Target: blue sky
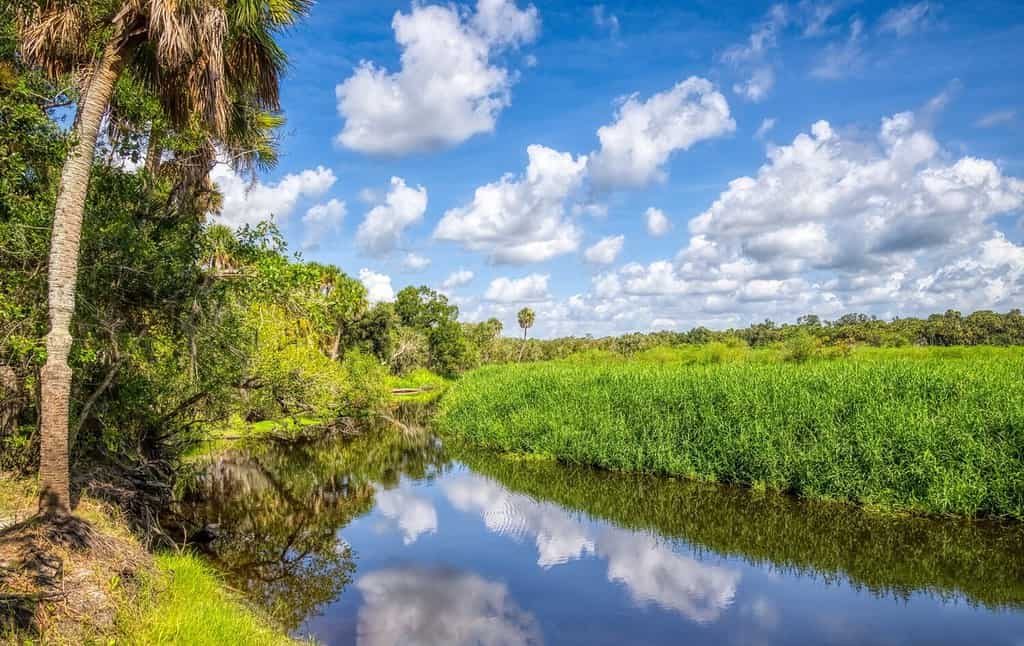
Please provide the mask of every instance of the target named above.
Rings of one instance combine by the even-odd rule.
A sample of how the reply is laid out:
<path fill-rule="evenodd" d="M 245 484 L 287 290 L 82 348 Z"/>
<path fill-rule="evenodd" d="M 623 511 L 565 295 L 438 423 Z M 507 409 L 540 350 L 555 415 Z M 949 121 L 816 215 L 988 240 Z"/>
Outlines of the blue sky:
<path fill-rule="evenodd" d="M 288 123 L 282 134 L 280 166 L 253 186 L 222 167 L 214 173 L 226 196 L 222 220 L 236 225 L 273 215 L 293 248 L 363 279 L 378 300 L 411 283 L 443 289 L 470 321 L 497 315 L 513 333 L 515 311 L 527 304 L 538 311 L 537 333 L 544 336 L 741 325 L 767 318 L 788 322 L 807 312 L 831 318 L 853 310 L 887 317 L 956 309 L 1010 309 L 1024 303 L 1024 80 L 1015 66 L 1024 53 L 1024 5 L 1013 2 L 796 2 L 781 4 L 726 2 L 570 2 L 481 0 L 477 3 L 319 2 L 306 21 L 283 38 L 293 66 L 281 89 Z"/>

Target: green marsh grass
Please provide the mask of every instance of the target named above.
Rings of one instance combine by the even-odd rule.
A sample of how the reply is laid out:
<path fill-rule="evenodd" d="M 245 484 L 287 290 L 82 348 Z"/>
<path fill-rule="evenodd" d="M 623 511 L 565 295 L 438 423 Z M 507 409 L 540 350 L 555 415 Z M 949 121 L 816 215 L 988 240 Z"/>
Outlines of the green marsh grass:
<path fill-rule="evenodd" d="M 553 362 L 486 367 L 465 375 L 446 394 L 440 403 L 437 427 L 450 438 L 497 450 L 547 455 L 568 463 L 587 464 L 613 470 L 666 474 L 790 492 L 808 498 L 848 501 L 882 509 L 932 514 L 1024 518 L 1024 354 L 1018 349 L 972 348 L 935 351 L 911 348 L 853 353 L 847 358 L 794 363 L 762 357 L 701 362 L 645 361 Z"/>
<path fill-rule="evenodd" d="M 142 607 L 127 609 L 120 619 L 123 634 L 129 644 L 186 644 L 193 646 L 231 644 L 254 646 L 294 645 L 300 643 L 287 637 L 225 588 L 218 575 L 198 557 L 187 554 L 163 554 L 156 557 L 158 573 L 145 582 L 153 599 Z"/>

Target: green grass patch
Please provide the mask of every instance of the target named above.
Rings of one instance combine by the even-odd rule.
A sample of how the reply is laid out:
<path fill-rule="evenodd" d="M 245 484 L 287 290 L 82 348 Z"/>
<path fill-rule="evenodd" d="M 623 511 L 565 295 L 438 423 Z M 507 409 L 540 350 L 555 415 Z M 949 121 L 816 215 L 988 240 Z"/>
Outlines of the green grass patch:
<path fill-rule="evenodd" d="M 504 451 L 546 454 L 570 463 L 588 464 L 614 470 L 658 473 L 786 491 L 814 499 L 850 501 L 877 508 L 934 514 L 1024 517 L 1024 353 L 1019 349 L 944 349 L 935 353 L 910 348 L 856 353 L 846 359 L 794 362 L 731 361 L 707 363 L 636 361 L 603 364 L 558 362 L 486 367 L 463 376 L 442 399 L 436 424 L 450 438 Z"/>
<path fill-rule="evenodd" d="M 144 585 L 152 600 L 140 608 L 132 608 L 125 611 L 120 619 L 121 629 L 127 642 L 135 644 L 187 644 L 191 646 L 231 644 L 248 645 L 289 645 L 300 643 L 287 637 L 226 589 L 216 573 L 197 557 L 187 554 L 164 554 L 156 557 L 158 573 L 147 580 Z"/>

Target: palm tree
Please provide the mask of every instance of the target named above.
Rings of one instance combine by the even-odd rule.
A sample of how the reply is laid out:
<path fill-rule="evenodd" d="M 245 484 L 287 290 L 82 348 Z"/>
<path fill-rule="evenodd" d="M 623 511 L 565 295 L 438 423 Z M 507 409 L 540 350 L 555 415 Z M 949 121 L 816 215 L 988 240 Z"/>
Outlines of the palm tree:
<path fill-rule="evenodd" d="M 73 76 L 80 93 L 68 154 L 62 172 L 56 200 L 49 261 L 49 307 L 50 329 L 46 338 L 47 360 L 41 372 L 40 508 L 44 513 L 63 514 L 70 513 L 69 460 L 69 406 L 72 374 L 67 360 L 72 342 L 70 327 L 74 311 L 81 229 L 87 190 L 101 122 L 110 105 L 118 79 L 127 73 L 142 81 L 158 97 L 171 125 L 183 130 L 201 123 L 212 139 L 203 151 L 212 158 L 218 145 L 236 142 L 236 121 L 254 111 L 279 110 L 278 83 L 287 59 L 273 38 L 277 31 L 295 22 L 310 7 L 310 0 L 123 0 L 116 2 L 85 0 L 32 0 L 22 3 L 18 11 L 20 50 L 24 59 L 54 77 Z M 237 164 L 252 157 L 244 154 L 230 156 Z"/>
<path fill-rule="evenodd" d="M 213 224 L 206 228 L 203 241 L 205 247 L 202 260 L 202 267 L 210 272 L 213 276 L 220 277 L 235 273 L 237 269 L 237 259 L 234 253 L 239 244 L 233 232 L 228 226 L 221 224 Z"/>
<path fill-rule="evenodd" d="M 535 320 L 535 314 L 533 310 L 529 308 L 523 308 L 518 312 L 517 317 L 518 323 L 523 331 L 523 341 L 520 352 L 519 359 L 521 361 L 526 346 L 527 332 L 534 324 Z"/>

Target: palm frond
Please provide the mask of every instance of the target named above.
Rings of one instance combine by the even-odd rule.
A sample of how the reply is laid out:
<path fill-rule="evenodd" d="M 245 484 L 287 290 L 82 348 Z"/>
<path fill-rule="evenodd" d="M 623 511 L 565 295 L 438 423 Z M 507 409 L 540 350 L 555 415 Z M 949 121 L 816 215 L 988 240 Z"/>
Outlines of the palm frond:
<path fill-rule="evenodd" d="M 82 3 L 68 0 L 50 0 L 46 2 L 27 3 L 18 10 L 17 19 L 20 39 L 21 53 L 29 64 L 39 67 L 52 78 L 75 72 L 87 55 L 87 39 L 86 18 Z"/>

